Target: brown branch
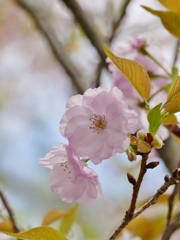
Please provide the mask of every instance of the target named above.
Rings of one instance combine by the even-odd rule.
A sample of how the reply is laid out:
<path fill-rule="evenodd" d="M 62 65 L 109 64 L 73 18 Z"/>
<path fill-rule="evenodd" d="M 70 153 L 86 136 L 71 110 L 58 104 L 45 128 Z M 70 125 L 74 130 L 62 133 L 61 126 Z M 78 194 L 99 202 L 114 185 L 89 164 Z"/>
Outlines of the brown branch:
<path fill-rule="evenodd" d="M 18 227 L 15 219 L 14 214 L 4 194 L 2 190 L 2 188 L 0 185 L 0 197 L 5 208 L 6 209 L 10 219 L 13 226 L 14 232 L 16 233 L 20 232 L 20 231 Z"/>
<path fill-rule="evenodd" d="M 105 60 L 106 60 L 106 55 L 103 48 L 104 43 L 103 42 L 101 38 L 101 36 L 99 36 L 98 32 L 95 31 L 87 17 L 84 13 L 80 5 L 79 4 L 76 0 L 62 0 L 65 4 L 71 11 L 82 28 L 91 42 L 94 47 L 95 47 L 101 58 L 101 59 L 103 66 L 107 68 L 107 64 Z"/>
<path fill-rule="evenodd" d="M 133 190 L 132 197 L 129 209 L 127 210 L 123 219 L 120 226 L 118 227 L 110 238 L 109 240 L 114 240 L 119 234 L 129 223 L 133 218 L 134 213 L 136 206 L 137 199 L 140 187 L 144 176 L 147 170 L 146 167 L 146 165 L 148 157 L 148 153 L 146 153 L 142 155 L 142 159 L 141 166 L 138 178 L 133 187 Z"/>
<path fill-rule="evenodd" d="M 73 63 L 68 55 L 64 49 L 64 47 L 62 43 L 59 38 L 53 22 L 49 16 L 53 14 L 51 13 L 50 15 L 51 7 L 51 3 L 49 3 L 46 7 L 46 4 L 38 3 L 38 1 L 30 0 L 16 0 L 18 4 L 30 14 L 33 18 L 40 31 L 43 33 L 46 38 L 47 39 L 52 51 L 57 59 L 64 68 L 67 73 L 71 79 L 78 92 L 82 94 L 84 90 L 80 84 L 79 79 L 81 79 L 81 75 L 76 67 Z"/>
<path fill-rule="evenodd" d="M 168 226 L 163 235 L 161 240 L 169 240 L 171 236 L 176 230 L 180 228 L 180 221 L 177 221 L 173 223 Z"/>
<path fill-rule="evenodd" d="M 157 191 L 155 195 L 146 203 L 134 213 L 133 218 L 133 219 L 135 218 L 143 212 L 152 205 L 154 205 L 157 201 L 160 196 L 165 193 L 168 188 L 172 185 L 176 184 L 177 183 L 177 179 L 176 179 L 173 177 L 172 177 L 168 180 L 170 181 L 165 182 Z"/>
<path fill-rule="evenodd" d="M 139 209 L 135 212 L 134 213 L 137 197 L 138 194 L 135 192 L 134 194 L 134 188 L 133 191 L 133 197 L 128 211 L 126 211 L 125 216 L 123 219 L 121 224 L 110 238 L 109 240 L 114 240 L 125 227 L 135 218 L 143 212 L 152 205 L 156 203 L 159 197 L 172 185 L 179 183 L 180 179 L 180 168 L 178 168 L 173 171 L 172 176 L 170 179 L 165 178 L 165 183 L 159 188 L 154 196 L 146 203 Z M 145 174 L 146 170 L 145 171 L 146 166 L 145 164 L 147 160 L 146 158 L 149 156 L 145 155 L 144 158 L 143 160 L 142 158 L 142 165 L 138 179 L 136 184 L 138 185 L 142 182 L 144 174 Z M 137 186 L 137 190 L 135 191 L 139 191 L 140 186 Z M 143 162 L 144 160 L 144 164 Z M 139 184 L 138 183 L 139 180 Z M 133 199 L 134 197 L 134 201 Z"/>

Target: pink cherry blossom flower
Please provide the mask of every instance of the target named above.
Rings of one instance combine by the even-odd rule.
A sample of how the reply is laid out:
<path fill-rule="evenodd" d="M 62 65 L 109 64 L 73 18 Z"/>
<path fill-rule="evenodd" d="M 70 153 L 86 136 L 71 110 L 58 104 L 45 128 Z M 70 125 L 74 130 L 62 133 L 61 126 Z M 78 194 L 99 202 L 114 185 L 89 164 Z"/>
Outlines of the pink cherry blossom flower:
<path fill-rule="evenodd" d="M 107 90 L 101 87 L 94 89 L 89 89 L 82 95 L 78 95 L 71 97 L 67 104 L 67 109 L 60 122 L 60 131 L 69 141 L 70 148 L 74 151 L 75 155 L 83 157 L 86 156 L 95 164 L 100 163 L 103 159 L 107 159 L 112 156 L 117 152 L 122 153 L 129 147 L 129 140 L 128 133 L 134 133 L 137 129 L 137 114 L 134 110 L 129 110 L 127 104 L 122 99 L 123 96 L 121 91 L 117 87 L 113 87 L 111 90 Z"/>
<path fill-rule="evenodd" d="M 49 153 L 45 155 L 45 157 L 40 159 L 40 164 L 45 167 L 52 169 L 50 177 L 50 188 L 52 191 L 57 190 L 57 192 L 61 197 L 63 201 L 70 203 L 75 201 L 82 204 L 86 205 L 90 204 L 97 198 L 102 196 L 102 192 L 100 183 L 98 179 L 98 175 L 90 168 L 86 165 L 85 161 L 79 159 L 74 155 L 69 147 L 60 143 L 60 147 L 53 147 Z"/>

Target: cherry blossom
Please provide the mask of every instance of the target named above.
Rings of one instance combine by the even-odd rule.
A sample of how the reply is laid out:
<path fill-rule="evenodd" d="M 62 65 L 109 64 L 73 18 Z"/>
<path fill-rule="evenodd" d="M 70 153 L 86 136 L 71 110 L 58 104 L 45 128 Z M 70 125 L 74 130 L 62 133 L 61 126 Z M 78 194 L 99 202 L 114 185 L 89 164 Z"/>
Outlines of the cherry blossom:
<path fill-rule="evenodd" d="M 70 148 L 74 151 L 75 155 L 83 157 L 86 156 L 95 164 L 100 163 L 103 159 L 107 159 L 112 156 L 117 152 L 122 153 L 129 147 L 129 140 L 128 133 L 134 133 L 137 129 L 138 121 L 136 112 L 128 109 L 128 105 L 122 100 L 123 94 L 117 87 L 113 87 L 111 90 L 107 90 L 101 87 L 94 89 L 89 89 L 82 95 L 78 95 L 71 97 L 67 104 L 66 110 L 60 122 L 60 133 L 68 139 Z"/>
<path fill-rule="evenodd" d="M 45 167 L 52 169 L 50 176 L 50 188 L 52 191 L 57 190 L 57 193 L 61 196 L 62 200 L 68 203 L 74 202 L 74 201 L 82 204 L 87 205 L 91 204 L 95 199 L 102 196 L 102 192 L 100 183 L 98 179 L 98 175 L 90 168 L 86 164 L 85 160 L 80 160 L 73 154 L 71 150 L 67 145 L 59 144 L 59 147 L 53 147 L 51 151 L 45 155 L 45 157 L 40 159 L 40 164 Z"/>

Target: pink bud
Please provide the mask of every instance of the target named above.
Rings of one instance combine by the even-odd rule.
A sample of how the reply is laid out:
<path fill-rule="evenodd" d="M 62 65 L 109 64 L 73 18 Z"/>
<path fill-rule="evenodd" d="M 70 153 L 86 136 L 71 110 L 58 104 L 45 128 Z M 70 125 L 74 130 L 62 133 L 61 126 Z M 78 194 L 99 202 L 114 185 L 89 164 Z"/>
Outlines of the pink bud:
<path fill-rule="evenodd" d="M 129 162 L 130 160 L 131 162 L 136 160 L 136 154 L 134 152 L 130 152 L 126 155 L 128 155 Z"/>

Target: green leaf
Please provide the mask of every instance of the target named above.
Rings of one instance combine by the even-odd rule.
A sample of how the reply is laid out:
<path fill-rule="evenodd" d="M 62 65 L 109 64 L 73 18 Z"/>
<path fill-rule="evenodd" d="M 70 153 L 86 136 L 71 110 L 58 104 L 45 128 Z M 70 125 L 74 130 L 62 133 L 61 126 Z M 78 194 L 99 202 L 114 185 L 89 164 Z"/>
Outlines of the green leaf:
<path fill-rule="evenodd" d="M 67 215 L 63 217 L 60 227 L 60 231 L 65 234 L 68 233 L 68 232 L 73 224 L 74 222 L 76 213 L 79 206 L 77 203 L 67 214 Z"/>
<path fill-rule="evenodd" d="M 145 6 L 142 6 L 145 10 L 158 17 L 161 19 L 162 23 L 167 30 L 172 34 L 179 38 L 180 38 L 180 13 L 171 11 L 161 11 L 155 10 Z"/>
<path fill-rule="evenodd" d="M 153 135 L 155 135 L 157 132 L 164 119 L 162 116 L 161 111 L 161 109 L 162 103 L 159 104 L 150 110 L 147 116 L 147 117 L 149 124 L 149 132 Z"/>
<path fill-rule="evenodd" d="M 121 58 L 118 57 L 111 52 L 105 44 L 104 49 L 107 55 L 118 69 L 122 72 L 123 75 L 127 78 L 137 91 L 144 100 L 148 100 L 150 96 L 150 79 L 148 74 L 146 70 L 143 66 L 136 62 L 132 60 Z"/>
<path fill-rule="evenodd" d="M 65 216 L 66 214 L 67 216 L 67 212 L 66 212 L 62 210 L 56 209 L 54 209 L 52 210 L 46 214 L 44 218 L 43 217 L 42 225 L 48 225 L 61 218 Z"/>
<path fill-rule="evenodd" d="M 180 0 L 158 0 L 162 5 L 171 11 L 180 12 Z"/>
<path fill-rule="evenodd" d="M 168 93 L 167 100 L 166 109 L 169 113 L 173 113 L 178 112 L 180 111 L 180 76 L 178 76 L 171 85 L 171 86 Z"/>
<path fill-rule="evenodd" d="M 25 240 L 67 240 L 60 232 L 50 227 L 44 226 L 40 227 L 39 227 L 31 229 L 31 230 L 19 233 L 11 233 L 3 232 L 6 234 L 10 236 L 11 236 Z"/>

